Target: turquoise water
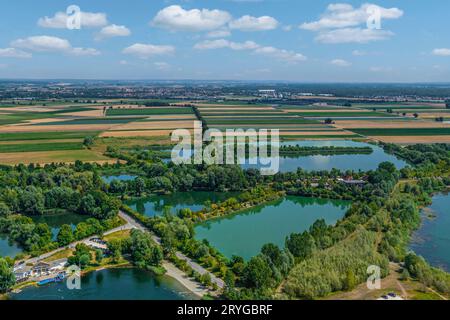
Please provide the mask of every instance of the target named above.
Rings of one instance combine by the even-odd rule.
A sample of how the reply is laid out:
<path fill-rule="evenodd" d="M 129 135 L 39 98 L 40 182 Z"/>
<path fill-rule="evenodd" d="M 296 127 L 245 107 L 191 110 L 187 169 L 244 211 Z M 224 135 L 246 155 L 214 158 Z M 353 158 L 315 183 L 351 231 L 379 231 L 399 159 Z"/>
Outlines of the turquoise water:
<path fill-rule="evenodd" d="M 293 146 L 297 145 L 305 147 L 322 147 L 326 146 L 345 147 L 365 147 L 369 146 L 373 149 L 373 153 L 369 154 L 353 154 L 331 155 L 315 155 L 292 157 L 285 157 L 281 156 L 279 166 L 281 172 L 289 172 L 296 171 L 298 167 L 308 171 L 330 170 L 334 168 L 344 171 L 348 170 L 363 171 L 373 170 L 377 168 L 380 163 L 387 161 L 394 163 L 399 170 L 408 164 L 392 155 L 385 153 L 383 149 L 375 145 L 362 142 L 358 142 L 349 140 L 288 140 L 280 142 L 280 146 Z M 267 166 L 249 164 L 249 159 L 247 159 L 246 164 L 240 165 L 245 169 L 254 168 L 259 169 Z M 190 157 L 189 151 L 186 157 Z M 165 162 L 171 162 L 167 158 Z M 271 159 L 263 158 L 268 161 Z"/>
<path fill-rule="evenodd" d="M 4 234 L 0 234 L 0 255 L 1 257 L 5 257 L 7 256 L 13 258 L 22 251 L 18 246 L 18 245 L 13 243 L 9 243 L 8 237 Z"/>
<path fill-rule="evenodd" d="M 348 201 L 344 201 L 288 196 L 278 201 L 251 209 L 245 210 L 238 214 L 209 221 L 195 227 L 196 238 L 200 240 L 207 239 L 209 243 L 229 258 L 233 255 L 241 256 L 247 260 L 259 253 L 262 246 L 267 243 L 273 243 L 284 248 L 285 238 L 292 233 L 299 233 L 308 229 L 316 221 L 323 218 L 330 225 L 334 225 L 339 219 L 343 217 L 350 204 Z"/>
<path fill-rule="evenodd" d="M 225 192 L 177 192 L 167 195 L 156 195 L 126 202 L 129 207 L 147 216 L 154 216 L 161 215 L 165 206 L 170 206 L 172 214 L 176 214 L 181 209 L 189 208 L 194 212 L 202 210 L 206 201 L 211 201 L 211 203 L 216 203 L 237 195 L 239 193 Z"/>
<path fill-rule="evenodd" d="M 410 248 L 418 254 L 422 256 L 430 263 L 434 266 L 439 267 L 449 272 L 450 270 L 450 193 L 445 193 L 434 196 L 432 205 L 428 208 L 435 217 L 431 218 L 424 216 L 422 225 L 420 229 L 414 233 L 412 242 Z"/>
<path fill-rule="evenodd" d="M 56 240 L 57 235 L 62 225 L 67 224 L 71 225 L 72 229 L 74 230 L 77 224 L 86 220 L 90 217 L 83 215 L 68 213 L 64 214 L 51 215 L 37 216 L 33 216 L 32 218 L 35 223 L 44 223 L 48 224 L 51 229 L 53 237 L 53 240 Z"/>
<path fill-rule="evenodd" d="M 104 176 L 102 177 L 103 181 L 109 184 L 110 183 L 114 180 L 125 181 L 129 181 L 133 180 L 138 176 L 130 175 L 116 175 L 112 176 Z"/>
<path fill-rule="evenodd" d="M 399 169 L 407 166 L 406 162 L 384 152 L 383 148 L 371 144 L 347 140 L 325 141 L 294 141 L 283 141 L 279 144 L 283 146 L 297 145 L 308 147 L 322 147 L 326 146 L 345 147 L 365 147 L 370 146 L 374 151 L 370 154 L 353 154 L 331 155 L 316 155 L 293 157 L 288 157 L 280 156 L 280 160 L 279 164 L 280 172 L 290 172 L 294 171 L 298 168 L 308 171 L 330 170 L 334 168 L 344 171 L 348 170 L 352 170 L 356 171 L 360 170 L 365 171 L 376 169 L 380 163 L 387 161 L 391 162 Z M 250 165 L 248 162 L 241 166 L 246 169 L 253 168 L 260 168 L 266 166 L 256 165 Z"/>
<path fill-rule="evenodd" d="M 20 293 L 10 295 L 11 300 L 178 300 L 197 299 L 191 293 L 187 292 L 185 288 L 175 280 L 166 276 L 156 277 L 149 272 L 137 269 L 127 268 L 123 269 L 109 269 L 90 273 L 82 277 L 81 286 L 81 290 L 68 290 L 65 282 L 39 287 L 32 287 L 26 288 Z"/>

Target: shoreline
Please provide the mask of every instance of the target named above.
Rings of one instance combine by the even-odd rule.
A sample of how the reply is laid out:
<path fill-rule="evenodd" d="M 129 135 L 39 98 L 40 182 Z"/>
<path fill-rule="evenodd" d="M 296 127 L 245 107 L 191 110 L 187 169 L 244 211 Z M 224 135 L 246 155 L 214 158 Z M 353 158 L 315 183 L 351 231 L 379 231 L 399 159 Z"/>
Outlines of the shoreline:
<path fill-rule="evenodd" d="M 167 272 L 163 274 L 173 279 L 195 296 L 201 299 L 205 295 L 211 294 L 211 292 L 196 282 L 193 281 L 189 278 L 180 270 L 175 267 L 171 262 L 164 260 L 161 265 Z M 9 300 L 9 295 L 19 293 L 23 290 L 30 287 L 39 287 L 36 281 L 16 285 L 10 291 L 10 292 L 0 295 L 0 301 L 5 300 Z M 97 268 L 90 269 L 86 271 L 82 271 L 81 276 L 82 277 L 90 273 L 111 269 L 115 269 L 136 268 L 128 262 L 122 264 L 116 265 L 100 266 Z M 20 290 L 15 293 L 16 290 Z"/>

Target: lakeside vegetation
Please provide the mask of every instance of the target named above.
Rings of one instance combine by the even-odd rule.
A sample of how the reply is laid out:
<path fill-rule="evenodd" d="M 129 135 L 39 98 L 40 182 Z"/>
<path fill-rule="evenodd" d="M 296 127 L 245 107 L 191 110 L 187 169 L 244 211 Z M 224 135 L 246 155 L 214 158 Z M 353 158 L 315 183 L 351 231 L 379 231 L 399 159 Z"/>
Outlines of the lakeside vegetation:
<path fill-rule="evenodd" d="M 0 224 L 13 240 L 18 242 L 28 253 L 35 254 L 46 251 L 89 233 L 97 234 L 115 225 L 117 211 L 121 207 L 161 238 L 162 249 L 148 235 L 133 231 L 130 238 L 109 241 L 109 249 L 117 262 L 125 255 L 131 255 L 131 262 L 138 267 L 163 272 L 159 267 L 163 257 L 167 257 L 183 270 L 206 285 L 213 286 L 207 276 L 201 276 L 174 255 L 176 251 L 181 251 L 224 280 L 227 285 L 222 297 L 230 299 L 303 298 L 318 298 L 339 290 L 350 290 L 365 279 L 367 265 L 378 264 L 382 269 L 383 275 L 387 274 L 389 261 L 405 262 L 405 276 L 414 278 L 444 294 L 449 294 L 449 274 L 430 266 L 407 250 L 410 234 L 420 223 L 419 207 L 429 203 L 431 194 L 449 185 L 449 145 L 411 146 L 404 148 L 384 144 L 385 149 L 415 165 L 398 170 L 390 163 L 383 163 L 375 170 L 366 172 L 316 171 L 308 172 L 301 170 L 262 177 L 258 170 L 243 170 L 238 166 L 171 165 L 161 162 L 157 155 L 151 159 L 114 150 L 128 162 L 102 165 L 77 163 L 73 165 L 61 165 L 1 167 L 0 208 Z M 263 245 L 261 253 L 246 262 L 240 257 L 227 258 L 207 242 L 195 240 L 194 223 L 216 217 L 232 214 L 242 209 L 276 199 L 285 194 L 336 199 L 353 200 L 353 205 L 344 218 L 334 226 L 328 226 L 320 219 L 307 231 L 287 237 L 285 247 L 281 248 L 272 244 Z M 182 209 L 175 215 L 166 210 L 162 216 L 145 217 L 122 205 L 119 200 L 128 197 L 140 197 L 152 194 L 187 190 L 208 191 L 240 191 L 240 195 L 217 204 L 209 203 L 199 212 Z M 74 231 L 68 226 L 62 227 L 57 242 L 52 241 L 48 226 L 33 223 L 29 216 L 53 213 L 56 209 L 92 216 Z M 104 172 L 132 172 L 138 176 L 135 180 L 104 183 L 100 177 Z M 0 262 L 1 278 L 9 288 L 9 274 L 12 261 Z M 344 175 L 367 181 L 364 185 L 348 185 L 336 180 Z M 87 261 L 85 248 L 80 246 L 72 259 Z"/>

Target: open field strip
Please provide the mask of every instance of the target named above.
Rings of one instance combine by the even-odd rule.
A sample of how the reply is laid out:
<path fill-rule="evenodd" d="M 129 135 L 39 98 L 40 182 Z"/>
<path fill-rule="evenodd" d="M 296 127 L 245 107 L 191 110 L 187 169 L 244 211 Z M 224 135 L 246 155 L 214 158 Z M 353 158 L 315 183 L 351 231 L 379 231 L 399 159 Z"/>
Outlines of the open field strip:
<path fill-rule="evenodd" d="M 106 113 L 107 116 L 114 116 L 135 115 L 155 115 L 178 114 L 192 114 L 193 112 L 191 108 L 185 107 L 149 107 L 145 108 L 141 108 L 119 109 L 108 109 Z"/>
<path fill-rule="evenodd" d="M 65 150 L 63 151 L 23 152 L 5 153 L 0 153 L 0 164 L 8 164 L 12 165 L 20 163 L 24 163 L 26 164 L 33 163 L 46 164 L 56 162 L 66 162 L 70 163 L 74 162 L 78 160 L 86 162 L 95 162 L 102 163 L 106 162 L 110 163 L 114 163 L 118 160 L 108 158 L 94 152 L 87 150 Z"/>
<path fill-rule="evenodd" d="M 153 137 L 162 136 L 166 137 L 170 136 L 173 131 L 173 130 L 133 130 L 129 131 L 107 131 L 100 134 L 99 137 Z"/>
<path fill-rule="evenodd" d="M 165 121 L 143 122 L 134 122 L 118 126 L 111 129 L 115 131 L 128 130 L 140 130 L 167 129 L 171 129 L 184 128 L 189 129 L 194 127 L 194 120 L 190 121 Z"/>
<path fill-rule="evenodd" d="M 433 121 L 409 120 L 411 121 L 398 121 L 396 120 L 392 121 L 388 120 L 384 121 L 378 121 L 356 120 L 335 120 L 334 126 L 338 128 L 348 129 L 359 128 L 375 128 L 412 128 L 449 128 L 450 126 L 449 124 Z"/>
<path fill-rule="evenodd" d="M 41 144 L 54 143 L 82 143 L 84 139 L 39 139 L 39 140 L 34 143 L 38 143 Z M 0 146 L 3 145 L 25 144 L 29 144 L 34 141 L 32 140 L 23 140 L 5 141 L 1 141 L 0 139 Z"/>
<path fill-rule="evenodd" d="M 197 108 L 202 112 L 222 112 L 220 111 L 227 112 L 231 112 L 238 111 L 236 112 L 245 111 L 267 111 L 278 110 L 271 107 L 235 107 L 231 108 L 227 106 L 228 107 L 218 108 L 213 108 L 205 107 Z"/>
<path fill-rule="evenodd" d="M 428 103 L 414 104 L 395 104 L 389 103 L 387 104 L 353 104 L 352 106 L 354 107 L 368 109 L 434 109 L 432 108 L 440 109 L 444 109 L 446 104 L 442 103 L 432 103 L 426 104 Z"/>
<path fill-rule="evenodd" d="M 84 118 L 72 119 L 68 119 L 61 121 L 54 121 L 46 123 L 38 123 L 42 126 L 46 125 L 48 126 L 59 125 L 83 125 L 112 124 L 110 125 L 119 124 L 124 124 L 142 119 L 144 118 L 129 118 L 131 117 L 125 118 L 111 117 L 107 118 L 107 117 L 101 118 Z"/>
<path fill-rule="evenodd" d="M 167 120 L 177 120 L 196 119 L 195 115 L 193 114 L 185 114 L 181 115 L 152 115 L 146 118 L 146 120 L 150 121 Z"/>
<path fill-rule="evenodd" d="M 80 150 L 84 149 L 83 142 L 63 142 L 55 143 L 57 142 L 47 143 L 43 143 L 39 142 L 31 143 L 7 144 L 0 144 L 0 153 L 23 152 L 29 152 L 48 151 L 71 150 Z"/>
<path fill-rule="evenodd" d="M 432 135 L 430 136 L 371 136 L 370 138 L 374 140 L 381 141 L 386 143 L 409 144 L 418 144 L 441 143 L 450 143 L 450 135 Z"/>
<path fill-rule="evenodd" d="M 294 109 L 284 109 L 286 108 L 279 109 L 289 113 L 295 113 L 293 114 L 302 113 L 306 114 L 315 113 L 354 113 L 359 111 L 355 109 L 322 109 L 319 107 L 316 109 L 302 109 L 298 110 Z"/>
<path fill-rule="evenodd" d="M 320 132 L 310 132 L 288 131 L 284 131 L 279 133 L 281 134 L 279 135 L 286 136 L 306 136 L 304 137 L 311 136 L 322 136 Z M 334 132 L 331 134 L 333 132 L 326 132 L 323 136 L 343 136 L 343 137 L 348 136 L 355 136 L 355 134 L 351 132 L 345 131 L 340 131 L 338 132 Z M 234 137 L 241 136 L 245 136 L 252 135 L 252 133 L 244 132 L 233 132 L 228 135 Z M 217 136 L 220 134 L 218 133 L 214 133 L 213 131 L 212 136 Z M 259 132 L 254 133 L 257 135 L 258 133 Z"/>
<path fill-rule="evenodd" d="M 64 139 L 82 139 L 87 136 L 95 136 L 100 132 L 94 131 L 88 131 L 86 132 L 36 132 L 14 133 L 4 133 L 0 132 L 0 141 L 13 141 L 28 140 L 26 141 L 33 140 L 48 140 L 53 139 L 57 140 Z"/>
<path fill-rule="evenodd" d="M 338 111 L 334 112 L 321 112 L 311 111 L 309 112 L 290 112 L 289 114 L 305 117 L 328 117 L 332 118 L 337 117 L 395 117 L 398 115 L 393 114 L 377 112 L 361 112 L 355 111 L 351 112 L 351 111 L 342 112 Z"/>
<path fill-rule="evenodd" d="M 372 137 L 375 136 L 443 136 L 450 135 L 450 126 L 443 128 L 384 128 L 380 129 L 378 128 L 369 129 L 359 128 L 354 128 L 350 130 L 353 132 L 363 135 Z"/>
<path fill-rule="evenodd" d="M 109 125 L 104 125 L 54 125 L 50 126 L 32 125 L 10 126 L 0 126 L 0 133 L 34 133 L 41 132 L 43 133 L 51 131 L 54 132 L 60 132 L 71 131 L 69 132 L 78 131 L 103 131 L 108 130 L 113 127 L 113 125 Z"/>
<path fill-rule="evenodd" d="M 103 107 L 100 107 L 93 110 L 79 111 L 63 113 L 61 113 L 61 115 L 66 116 L 88 117 L 100 117 L 104 116 L 104 114 Z"/>

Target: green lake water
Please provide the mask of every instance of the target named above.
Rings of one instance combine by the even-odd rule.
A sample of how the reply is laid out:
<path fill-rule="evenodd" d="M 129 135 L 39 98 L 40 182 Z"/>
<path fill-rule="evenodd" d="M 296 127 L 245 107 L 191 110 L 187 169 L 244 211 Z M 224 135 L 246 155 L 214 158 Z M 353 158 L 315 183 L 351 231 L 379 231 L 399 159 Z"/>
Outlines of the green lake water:
<path fill-rule="evenodd" d="M 417 254 L 423 256 L 428 262 L 434 266 L 439 267 L 450 273 L 450 193 L 444 193 L 435 196 L 432 198 L 433 202 L 431 206 L 428 208 L 435 217 L 431 218 L 424 216 L 422 226 L 413 234 L 413 240 L 410 247 Z"/>
<path fill-rule="evenodd" d="M 278 201 L 243 211 L 241 213 L 226 217 L 212 220 L 196 226 L 196 238 L 200 240 L 205 239 L 213 246 L 229 258 L 233 255 L 241 256 L 247 260 L 259 253 L 262 246 L 267 243 L 273 243 L 283 248 L 285 241 L 285 237 L 294 232 L 299 233 L 308 229 L 316 220 L 324 218 L 328 225 L 333 225 L 343 217 L 350 205 L 349 201 L 344 201 L 288 196 Z"/>
<path fill-rule="evenodd" d="M 0 257 L 5 257 L 7 256 L 13 258 L 22 251 L 18 246 L 17 244 L 11 243 L 9 241 L 7 235 L 3 234 L 0 234 Z"/>
<path fill-rule="evenodd" d="M 137 269 L 129 268 L 123 269 L 109 269 L 90 273 L 82 277 L 81 286 L 81 290 L 68 290 L 65 282 L 39 287 L 32 287 L 26 288 L 20 293 L 11 295 L 9 299 L 16 300 L 176 300 L 197 299 L 174 279 L 166 276 L 156 277 L 149 272 Z"/>
<path fill-rule="evenodd" d="M 340 147 L 371 147 L 374 151 L 370 154 L 349 154 L 327 155 L 288 156 L 279 156 L 279 172 L 289 172 L 296 171 L 298 167 L 308 171 L 330 170 L 334 168 L 344 171 L 349 170 L 361 171 L 373 170 L 377 168 L 380 163 L 387 161 L 392 162 L 399 170 L 408 164 L 404 161 L 399 159 L 392 155 L 385 153 L 382 148 L 371 144 L 349 140 L 288 140 L 280 142 L 280 146 L 286 146 L 321 147 L 331 146 Z M 259 169 L 263 167 L 268 167 L 260 164 L 250 164 L 252 159 L 246 159 L 246 163 L 240 165 L 245 169 L 254 168 Z M 185 154 L 180 155 L 181 157 L 190 158 L 192 154 L 192 150 L 188 150 Z M 263 158 L 266 164 L 271 159 Z M 165 159 L 166 163 L 170 162 L 170 159 Z"/>
<path fill-rule="evenodd" d="M 110 183 L 114 180 L 125 181 L 129 181 L 134 180 L 137 176 L 132 175 L 128 175 L 124 174 L 122 175 L 104 176 L 102 177 L 103 181 L 109 184 Z"/>
<path fill-rule="evenodd" d="M 211 203 L 216 203 L 220 201 L 223 201 L 231 197 L 238 195 L 238 193 L 228 192 L 176 192 L 168 195 L 155 195 L 148 197 L 126 202 L 129 207 L 138 212 L 147 216 L 154 216 L 161 215 L 165 206 L 170 206 L 172 214 L 176 214 L 180 209 L 189 208 L 194 212 L 202 210 L 206 201 L 211 201 Z"/>
<path fill-rule="evenodd" d="M 44 223 L 48 224 L 51 229 L 54 241 L 55 240 L 60 229 L 62 225 L 67 224 L 71 226 L 74 231 L 77 224 L 86 220 L 90 217 L 88 216 L 70 213 L 66 213 L 64 214 L 49 215 L 39 216 L 33 216 L 32 218 L 35 223 Z"/>
<path fill-rule="evenodd" d="M 376 169 L 380 163 L 388 161 L 393 163 L 399 170 L 408 164 L 392 155 L 388 154 L 380 147 L 366 143 L 347 140 L 313 141 L 284 141 L 279 144 L 282 146 L 293 146 L 298 145 L 304 147 L 323 147 L 327 146 L 344 147 L 371 147 L 374 151 L 370 154 L 350 154 L 328 155 L 314 155 L 293 157 L 279 156 L 279 164 L 280 172 L 289 172 L 296 171 L 298 167 L 308 171 L 330 170 L 334 168 L 344 171 L 348 170 L 352 170 L 356 171 L 360 170 L 365 171 Z M 266 167 L 259 164 L 251 165 L 249 161 L 241 166 L 245 169 Z"/>

